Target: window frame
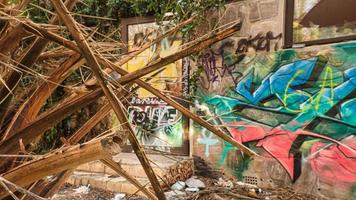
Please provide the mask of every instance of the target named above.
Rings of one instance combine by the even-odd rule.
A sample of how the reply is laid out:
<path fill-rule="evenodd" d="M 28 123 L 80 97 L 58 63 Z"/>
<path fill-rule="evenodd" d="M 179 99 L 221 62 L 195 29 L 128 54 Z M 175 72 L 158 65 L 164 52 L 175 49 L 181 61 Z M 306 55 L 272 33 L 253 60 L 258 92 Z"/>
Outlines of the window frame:
<path fill-rule="evenodd" d="M 138 17 L 133 17 L 125 18 L 121 19 L 121 41 L 125 44 L 122 50 L 122 53 L 128 53 L 129 32 L 128 32 L 130 24 L 131 25 L 143 24 L 150 23 L 157 23 L 156 17 L 152 16 L 142 16 Z M 182 114 L 183 131 L 182 138 L 182 146 L 178 147 L 169 147 L 169 152 L 164 151 L 164 153 L 172 154 L 176 155 L 187 156 L 190 154 L 191 148 L 190 150 L 189 131 L 190 123 L 189 118 Z M 188 70 L 188 79 L 189 79 L 189 57 L 188 60 L 184 61 L 184 57 L 182 60 L 182 79 L 184 79 L 184 70 L 187 70 Z M 159 147 L 161 146 L 142 145 L 148 147 L 147 151 L 152 154 L 157 154 L 157 152 L 148 149 L 157 149 L 154 147 Z M 178 99 L 174 99 L 186 108 L 189 108 L 189 104 L 185 101 Z M 124 149 L 125 152 L 132 152 L 132 147 L 128 144 Z M 189 91 L 189 83 L 182 87 L 183 93 L 186 86 Z M 184 62 L 188 62 L 187 68 L 185 69 Z"/>
<path fill-rule="evenodd" d="M 284 47 L 282 48 L 304 47 L 305 46 L 318 45 L 334 43 L 343 42 L 352 40 L 356 40 L 356 32 L 354 35 L 342 36 L 330 38 L 313 40 L 298 42 L 294 42 L 293 37 L 293 31 L 294 33 L 293 24 L 294 16 L 295 0 L 285 0 L 285 13 L 284 20 L 285 18 L 284 29 Z"/>

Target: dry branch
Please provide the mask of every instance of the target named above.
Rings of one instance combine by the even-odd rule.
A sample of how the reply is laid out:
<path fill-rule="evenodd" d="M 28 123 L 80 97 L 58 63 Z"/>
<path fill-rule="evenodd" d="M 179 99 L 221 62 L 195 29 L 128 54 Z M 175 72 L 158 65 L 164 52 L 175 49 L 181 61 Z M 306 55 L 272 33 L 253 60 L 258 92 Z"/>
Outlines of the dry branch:
<path fill-rule="evenodd" d="M 74 112 L 78 109 L 82 108 L 95 101 L 102 95 L 102 90 L 97 89 L 87 94 L 80 94 L 71 99 L 67 99 L 60 103 L 52 109 L 42 114 L 27 126 L 20 130 L 15 132 L 15 134 L 7 139 L 0 144 L 0 154 L 16 154 L 20 149 L 18 143 L 18 141 L 22 139 L 23 143 L 25 146 L 29 144 L 38 137 L 45 131 L 67 116 Z M 0 160 L 0 165 L 4 163 L 4 160 Z"/>
<path fill-rule="evenodd" d="M 28 123 L 33 121 L 37 116 L 40 110 L 46 101 L 61 82 L 74 70 L 80 67 L 84 62 L 80 58 L 80 54 L 76 54 L 71 57 L 65 62 L 56 69 L 55 69 L 47 80 L 43 80 L 42 82 L 36 89 L 28 99 L 27 101 L 22 104 L 13 118 L 13 120 L 10 124 L 10 127 L 6 131 L 3 137 L 3 140 L 6 140 L 7 137 L 13 135 L 15 130 L 21 129 L 21 128 L 25 127 Z"/>
<path fill-rule="evenodd" d="M 12 197 L 13 198 L 16 200 L 20 199 L 12 193 L 14 192 L 12 192 L 7 185 L 9 185 L 15 189 L 16 190 L 21 192 L 22 193 L 30 196 L 37 200 L 48 200 L 37 195 L 36 194 L 14 184 L 0 176 L 0 182 L 1 182 L 3 186 Z"/>
<path fill-rule="evenodd" d="M 23 68 L 23 66 L 25 66 L 29 68 L 33 66 L 42 52 L 43 52 L 49 42 L 49 41 L 43 38 L 39 37 L 38 37 L 32 45 L 25 53 L 20 59 L 18 66 L 19 68 Z M 15 71 L 12 71 L 9 76 L 7 82 L 8 87 L 12 89 L 16 87 L 16 83 L 20 80 L 21 76 L 22 75 Z M 3 140 L 11 133 L 15 130 L 19 128 L 22 128 L 17 126 L 18 125 L 17 120 L 22 120 L 15 117 L 14 117 L 5 134 Z M 2 109 L 4 109 L 3 113 L 2 115 L 0 111 L 0 123 L 3 115 L 7 112 L 7 108 L 13 96 L 9 96 L 4 103 L 6 105 L 1 105 Z M 68 9 L 72 9 L 77 2 L 77 0 L 69 0 L 65 2 Z M 55 24 L 58 23 L 58 17 L 54 15 L 50 21 L 51 24 Z M 0 93 L 0 97 L 1 99 L 3 94 L 3 89 L 1 89 Z M 17 25 L 22 27 L 22 24 Z M 22 115 L 18 115 L 16 116 L 20 116 Z"/>
<path fill-rule="evenodd" d="M 124 141 L 121 136 L 115 135 L 99 140 L 94 140 L 84 144 L 78 145 L 50 153 L 42 158 L 33 160 L 26 163 L 4 173 L 2 177 L 11 182 L 21 187 L 25 187 L 32 183 L 45 177 L 62 171 L 74 168 L 81 164 L 96 160 L 102 159 L 112 155 L 120 153 L 121 150 L 120 145 L 122 145 Z M 5 189 L 0 188 L 0 200 L 8 195 Z"/>

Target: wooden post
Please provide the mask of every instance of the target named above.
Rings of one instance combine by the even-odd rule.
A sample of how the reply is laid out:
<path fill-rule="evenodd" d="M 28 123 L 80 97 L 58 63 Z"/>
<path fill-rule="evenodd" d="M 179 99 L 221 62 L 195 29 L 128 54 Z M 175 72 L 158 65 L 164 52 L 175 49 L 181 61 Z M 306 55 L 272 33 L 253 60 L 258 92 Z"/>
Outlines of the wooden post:
<path fill-rule="evenodd" d="M 155 191 L 158 198 L 164 200 L 166 199 L 165 195 L 153 170 L 145 154 L 144 150 L 139 143 L 135 135 L 134 131 L 129 123 L 126 115 L 122 108 L 121 104 L 115 96 L 112 90 L 108 88 L 106 83 L 102 76 L 99 64 L 88 44 L 85 39 L 81 33 L 79 28 L 62 1 L 58 0 L 51 0 L 52 4 L 54 7 L 58 15 L 66 26 L 80 49 L 88 64 L 92 70 L 96 78 L 104 93 L 112 107 L 118 119 L 123 125 L 124 129 L 128 132 L 131 145 L 135 152 L 151 183 L 151 184 Z"/>

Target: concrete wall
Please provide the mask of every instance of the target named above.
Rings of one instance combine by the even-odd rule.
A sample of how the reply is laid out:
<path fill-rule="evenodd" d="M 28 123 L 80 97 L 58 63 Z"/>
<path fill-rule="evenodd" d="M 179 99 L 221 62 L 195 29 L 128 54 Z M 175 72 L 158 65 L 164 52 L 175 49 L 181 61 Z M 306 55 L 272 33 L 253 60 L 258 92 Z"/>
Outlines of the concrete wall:
<path fill-rule="evenodd" d="M 282 0 L 262 0 L 258 1 L 248 1 L 229 4 L 225 10 L 211 15 L 210 26 L 204 25 L 206 29 L 231 22 L 239 18 L 244 19 L 241 31 L 234 36 L 216 44 L 201 54 L 197 61 L 191 63 L 191 92 L 195 97 L 195 106 L 191 109 L 212 123 L 219 125 L 225 133 L 245 144 L 263 157 L 249 159 L 238 150 L 195 123 L 191 123 L 191 141 L 194 155 L 199 156 L 210 162 L 215 166 L 239 179 L 264 187 L 290 186 L 299 191 L 330 199 L 351 199 L 354 192 L 353 187 L 356 181 L 356 155 L 355 151 L 356 147 L 356 92 L 356 42 L 327 44 L 295 49 L 281 49 L 283 41 L 284 4 Z"/>

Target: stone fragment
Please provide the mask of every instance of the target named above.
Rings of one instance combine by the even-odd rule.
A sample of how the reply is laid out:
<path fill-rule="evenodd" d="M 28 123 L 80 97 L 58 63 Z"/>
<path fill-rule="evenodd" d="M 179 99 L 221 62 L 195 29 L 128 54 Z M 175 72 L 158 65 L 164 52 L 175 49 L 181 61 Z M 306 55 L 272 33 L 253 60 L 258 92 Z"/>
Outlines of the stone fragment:
<path fill-rule="evenodd" d="M 203 182 L 200 180 L 196 178 L 192 177 L 188 179 L 185 182 L 187 186 L 191 188 L 195 188 L 204 189 L 206 187 L 204 183 L 205 182 Z"/>

